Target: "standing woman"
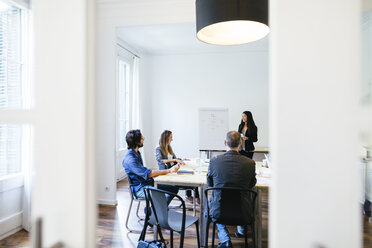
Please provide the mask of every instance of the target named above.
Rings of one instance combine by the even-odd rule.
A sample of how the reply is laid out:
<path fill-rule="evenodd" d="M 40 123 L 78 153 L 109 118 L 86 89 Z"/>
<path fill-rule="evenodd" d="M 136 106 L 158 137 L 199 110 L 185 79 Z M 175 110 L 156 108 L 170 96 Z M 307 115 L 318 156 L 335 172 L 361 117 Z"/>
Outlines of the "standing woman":
<path fill-rule="evenodd" d="M 182 159 L 177 158 L 170 145 L 173 140 L 173 136 L 171 131 L 167 130 L 165 130 L 161 135 L 159 142 L 159 145 L 156 149 L 156 159 L 158 163 L 159 170 L 162 170 L 169 169 L 178 163 L 178 164 L 182 165 L 186 165 L 185 164 Z M 193 199 L 191 196 L 191 190 L 186 190 L 187 200 L 192 201 Z M 195 193 L 196 199 L 199 204 L 200 201 L 198 192 L 199 191 L 194 188 L 189 188 L 196 190 Z M 182 187 L 184 189 L 189 187 Z"/>
<path fill-rule="evenodd" d="M 257 128 L 254 122 L 252 114 L 250 111 L 244 111 L 242 115 L 242 119 L 238 129 L 238 131 L 241 135 L 242 141 L 242 147 L 240 153 L 252 159 L 254 153 L 255 147 L 252 142 L 257 142 Z"/>

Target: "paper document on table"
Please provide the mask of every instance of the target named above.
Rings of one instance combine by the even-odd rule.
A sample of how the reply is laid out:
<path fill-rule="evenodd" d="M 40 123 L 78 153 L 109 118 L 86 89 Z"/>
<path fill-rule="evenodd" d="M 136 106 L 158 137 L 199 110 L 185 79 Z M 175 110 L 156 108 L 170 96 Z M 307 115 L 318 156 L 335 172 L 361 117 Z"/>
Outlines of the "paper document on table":
<path fill-rule="evenodd" d="M 188 161 L 183 161 L 185 162 L 185 166 L 189 167 L 194 168 L 198 167 L 198 165 L 195 159 L 192 159 Z"/>
<path fill-rule="evenodd" d="M 257 181 L 256 185 L 265 186 L 265 185 L 269 186 L 270 185 L 272 180 L 270 179 L 272 178 L 257 177 L 256 176 Z"/>
<path fill-rule="evenodd" d="M 270 177 L 272 176 L 272 172 L 270 168 L 267 168 L 261 167 L 260 172 L 261 176 L 264 177 Z"/>
<path fill-rule="evenodd" d="M 200 166 L 200 165 L 203 166 L 209 166 L 209 164 L 210 160 L 208 159 L 192 158 L 184 161 L 185 165 L 189 167 L 196 168 Z"/>

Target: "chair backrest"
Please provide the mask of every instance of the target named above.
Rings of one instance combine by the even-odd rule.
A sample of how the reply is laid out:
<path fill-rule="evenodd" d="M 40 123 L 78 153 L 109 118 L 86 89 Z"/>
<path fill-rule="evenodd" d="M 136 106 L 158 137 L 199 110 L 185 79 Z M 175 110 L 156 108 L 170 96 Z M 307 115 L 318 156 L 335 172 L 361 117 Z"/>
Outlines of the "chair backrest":
<path fill-rule="evenodd" d="M 246 225 L 254 223 L 255 204 L 257 193 L 250 189 L 245 189 L 234 187 L 213 187 L 205 189 L 206 200 L 207 204 L 207 210 L 208 218 L 211 218 L 212 221 L 222 224 L 233 225 Z M 212 198 L 208 201 L 208 193 L 210 190 L 212 193 Z"/>
<path fill-rule="evenodd" d="M 137 199 L 137 197 L 133 189 L 133 182 L 129 176 L 128 174 L 127 177 L 129 185 L 129 190 L 131 197 L 131 198 L 136 199 Z"/>
<path fill-rule="evenodd" d="M 146 203 L 151 205 L 151 209 L 156 221 L 160 226 L 161 228 L 170 229 L 171 229 L 168 222 L 168 211 L 169 211 L 166 197 L 166 193 L 177 198 L 181 201 L 182 209 L 182 222 L 182 227 L 185 227 L 186 209 L 185 203 L 181 197 L 177 195 L 167 191 L 157 189 L 150 187 L 149 187 L 145 189 L 145 191 Z"/>

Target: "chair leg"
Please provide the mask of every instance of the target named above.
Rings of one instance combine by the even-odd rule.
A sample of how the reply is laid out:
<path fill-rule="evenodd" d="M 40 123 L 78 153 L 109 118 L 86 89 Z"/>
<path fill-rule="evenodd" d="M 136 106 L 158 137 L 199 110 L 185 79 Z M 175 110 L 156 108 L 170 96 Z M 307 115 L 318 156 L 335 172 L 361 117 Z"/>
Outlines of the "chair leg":
<path fill-rule="evenodd" d="M 180 235 L 181 233 L 180 238 L 180 248 L 183 248 L 184 242 L 184 230 L 185 232 L 184 228 L 184 226 L 182 231 L 181 229 L 181 231 Z"/>
<path fill-rule="evenodd" d="M 148 226 L 148 222 L 149 221 L 145 220 L 144 226 L 139 238 L 139 240 L 145 240 L 146 232 Z"/>
<path fill-rule="evenodd" d="M 136 211 L 136 215 L 139 220 L 144 220 L 144 217 L 143 219 L 140 215 L 139 217 L 139 210 L 141 202 L 142 201 L 138 201 L 137 210 Z"/>
<path fill-rule="evenodd" d="M 256 248 L 256 239 L 255 234 L 256 236 L 255 232 L 255 228 L 254 223 L 251 225 L 252 235 L 252 247 L 255 248 Z"/>
<path fill-rule="evenodd" d="M 132 208 L 133 201 L 133 197 L 130 202 L 130 203 L 127 216 L 126 223 L 125 225 L 127 229 L 129 232 L 133 232 L 135 230 L 130 229 L 128 225 L 130 213 Z"/>
<path fill-rule="evenodd" d="M 197 239 L 198 248 L 200 248 L 200 244 L 199 229 L 199 221 L 196 221 L 195 223 L 196 227 L 196 231 Z"/>
<path fill-rule="evenodd" d="M 247 226 L 246 225 L 244 231 L 245 229 L 244 233 L 245 243 L 245 248 L 248 248 L 248 237 L 246 236 L 248 236 L 247 232 L 248 232 L 247 228 L 249 227 Z"/>
<path fill-rule="evenodd" d="M 214 248 L 215 236 L 216 223 L 214 221 L 213 225 L 212 240 L 212 248 Z"/>
<path fill-rule="evenodd" d="M 210 221 L 208 217 L 207 218 L 206 228 L 205 235 L 205 244 L 204 244 L 206 248 L 208 248 L 208 243 L 209 229 Z"/>
<path fill-rule="evenodd" d="M 173 232 L 174 231 L 170 230 L 170 247 L 173 248 Z"/>

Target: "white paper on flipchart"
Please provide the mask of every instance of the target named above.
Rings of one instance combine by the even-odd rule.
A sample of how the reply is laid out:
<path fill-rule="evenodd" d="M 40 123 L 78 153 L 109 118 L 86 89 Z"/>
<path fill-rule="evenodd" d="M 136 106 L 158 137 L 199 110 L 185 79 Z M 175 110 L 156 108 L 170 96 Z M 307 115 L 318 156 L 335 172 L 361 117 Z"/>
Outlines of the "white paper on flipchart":
<path fill-rule="evenodd" d="M 228 108 L 199 108 L 199 150 L 225 150 L 226 148 L 224 144 L 224 139 L 225 141 L 226 134 L 229 130 L 228 119 Z"/>

